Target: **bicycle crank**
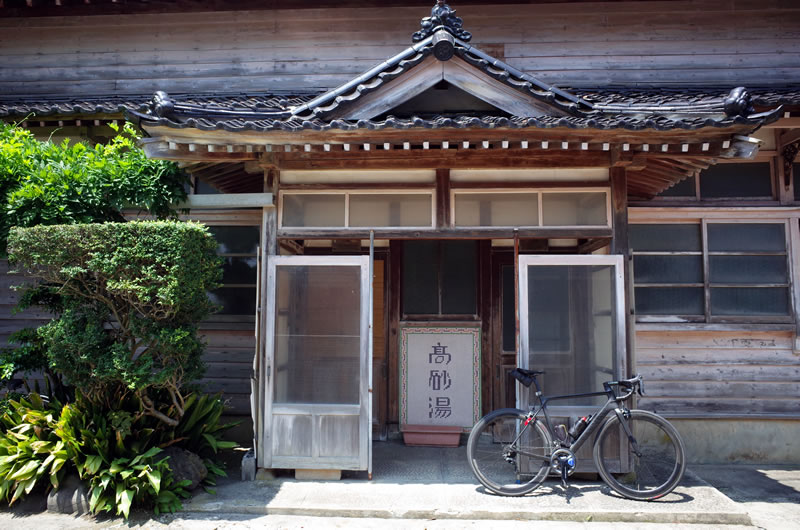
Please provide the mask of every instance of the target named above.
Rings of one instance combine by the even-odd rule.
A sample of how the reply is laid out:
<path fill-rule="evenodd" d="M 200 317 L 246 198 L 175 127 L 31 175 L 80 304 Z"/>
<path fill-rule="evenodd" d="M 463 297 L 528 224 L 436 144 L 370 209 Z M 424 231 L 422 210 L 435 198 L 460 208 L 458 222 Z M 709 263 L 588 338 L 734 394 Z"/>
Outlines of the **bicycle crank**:
<path fill-rule="evenodd" d="M 573 474 L 577 465 L 577 461 L 572 451 L 565 448 L 560 448 L 552 453 L 550 462 L 552 469 L 560 473 L 562 485 L 566 490 L 567 487 L 567 477 Z"/>

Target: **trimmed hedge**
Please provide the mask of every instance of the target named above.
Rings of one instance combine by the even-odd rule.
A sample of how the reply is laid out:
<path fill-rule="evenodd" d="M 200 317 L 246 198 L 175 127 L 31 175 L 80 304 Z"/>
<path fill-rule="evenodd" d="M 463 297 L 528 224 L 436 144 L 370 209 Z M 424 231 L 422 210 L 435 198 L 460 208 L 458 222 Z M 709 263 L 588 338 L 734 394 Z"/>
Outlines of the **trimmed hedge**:
<path fill-rule="evenodd" d="M 204 347 L 197 335 L 197 324 L 215 309 L 206 292 L 217 287 L 221 278 L 221 260 L 216 254 L 216 242 L 205 227 L 199 224 L 170 221 L 135 221 L 124 223 L 42 226 L 11 229 L 8 241 L 9 259 L 18 270 L 43 282 L 31 299 L 48 300 L 59 316 L 37 331 L 51 367 L 90 399 L 100 401 L 110 388 L 118 384 L 137 393 L 149 414 L 171 421 L 160 413 L 153 401 L 157 390 L 166 390 L 181 416 L 183 407 L 182 386 L 202 374 L 201 355 Z"/>

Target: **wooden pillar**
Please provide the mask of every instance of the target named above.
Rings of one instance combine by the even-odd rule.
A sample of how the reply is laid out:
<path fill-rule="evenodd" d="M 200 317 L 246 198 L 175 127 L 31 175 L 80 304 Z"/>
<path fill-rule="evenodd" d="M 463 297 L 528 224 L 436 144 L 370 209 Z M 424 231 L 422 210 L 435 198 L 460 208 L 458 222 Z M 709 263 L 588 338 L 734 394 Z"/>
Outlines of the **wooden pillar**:
<path fill-rule="evenodd" d="M 612 167 L 610 171 L 611 191 L 611 208 L 613 236 L 610 253 L 624 256 L 624 301 L 626 325 L 626 348 L 627 356 L 626 363 L 629 374 L 619 374 L 623 377 L 627 377 L 635 372 L 635 319 L 633 314 L 632 271 L 632 263 L 628 239 L 628 211 L 627 188 L 627 175 L 625 167 Z"/>
<path fill-rule="evenodd" d="M 257 318 L 256 319 L 256 348 L 253 365 L 253 373 L 251 381 L 251 401 L 254 435 L 254 445 L 256 450 L 257 466 L 263 468 L 268 460 L 268 449 L 271 443 L 268 422 L 265 422 L 266 399 L 271 368 L 268 363 L 266 347 L 267 311 L 267 271 L 270 257 L 277 255 L 277 209 L 275 203 L 278 199 L 277 194 L 278 171 L 272 167 L 264 170 L 264 192 L 273 192 L 273 204 L 262 208 L 262 215 L 259 262 Z"/>
<path fill-rule="evenodd" d="M 450 169 L 436 169 L 436 227 L 440 229 L 443 228 L 449 228 L 451 220 L 450 217 Z"/>

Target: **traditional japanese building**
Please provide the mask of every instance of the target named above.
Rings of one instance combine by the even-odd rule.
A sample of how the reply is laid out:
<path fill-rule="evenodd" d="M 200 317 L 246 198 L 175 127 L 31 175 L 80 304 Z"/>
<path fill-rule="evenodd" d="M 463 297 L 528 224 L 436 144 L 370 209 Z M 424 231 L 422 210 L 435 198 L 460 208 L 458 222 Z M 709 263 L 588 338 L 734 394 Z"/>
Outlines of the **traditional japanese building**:
<path fill-rule="evenodd" d="M 213 294 L 224 310 L 207 324 L 211 386 L 230 395 L 234 413 L 252 415 L 259 468 L 371 470 L 371 443 L 399 430 L 410 438 L 466 430 L 486 411 L 528 401 L 507 374 L 515 365 L 545 370 L 545 393 L 593 391 L 605 380 L 642 372 L 647 393 L 637 404 L 671 418 L 683 433 L 694 461 L 789 461 L 800 414 L 800 344 L 798 340 L 800 200 L 793 174 L 800 137 L 800 68 L 798 39 L 763 37 L 766 28 L 800 29 L 800 7 L 739 6 L 761 29 L 750 29 L 740 18 L 720 20 L 730 1 L 704 8 L 702 37 L 685 33 L 690 16 L 671 12 L 702 7 L 694 2 L 557 3 L 538 5 L 469 6 L 458 13 L 440 1 L 418 26 L 420 7 L 283 9 L 237 13 L 194 13 L 152 52 L 136 36 L 124 51 L 95 52 L 74 71 L 91 86 L 102 60 L 113 62 L 118 84 L 136 92 L 149 87 L 155 95 L 87 94 L 77 80 L 61 94 L 34 51 L 8 54 L 17 77 L 39 76 L 23 98 L 19 78 L 0 82 L 16 94 L 0 97 L 0 115 L 42 132 L 85 137 L 100 134 L 105 120 L 128 118 L 142 127 L 147 156 L 178 161 L 194 178 L 188 216 L 211 225 L 226 259 L 224 286 Z M 178 15 L 120 13 L 111 12 L 93 18 L 115 29 L 128 25 L 148 36 L 172 30 Z M 192 30 L 218 30 L 236 27 L 237 48 L 188 50 Z M 46 28 L 56 6 L 39 6 L 44 17 L 8 18 L 18 38 L 28 26 Z M 558 410 L 566 423 L 586 409 L 578 401 Z M 268 37 L 258 36 L 247 17 L 275 24 Z M 245 50 L 261 46 L 266 58 L 248 59 Z M 171 79 L 165 61 L 184 64 Z M 584 10 L 608 10 L 599 23 Z M 236 68 L 227 63 L 234 56 L 249 64 Z M 148 78 L 125 78 L 128 67 Z"/>

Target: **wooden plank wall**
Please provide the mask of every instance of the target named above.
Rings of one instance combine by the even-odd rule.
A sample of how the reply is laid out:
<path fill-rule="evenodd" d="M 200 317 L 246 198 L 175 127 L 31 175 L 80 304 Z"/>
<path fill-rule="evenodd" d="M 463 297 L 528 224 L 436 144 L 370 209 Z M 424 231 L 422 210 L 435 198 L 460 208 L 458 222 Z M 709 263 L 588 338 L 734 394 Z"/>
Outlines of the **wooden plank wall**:
<path fill-rule="evenodd" d="M 46 322 L 49 318 L 48 314 L 31 310 L 13 314 L 13 310 L 18 302 L 18 294 L 11 287 L 24 283 L 24 279 L 17 275 L 8 275 L 9 267 L 7 260 L 0 260 L 0 348 L 7 347 L 9 337 L 13 332 L 26 327 L 36 327 Z"/>
<path fill-rule="evenodd" d="M 179 93 L 302 91 L 332 88 L 411 45 L 410 37 L 429 10 L 418 7 L 380 8 L 375 7 L 75 17 L 0 18 L 0 95 L 149 94 L 157 90 Z M 569 4 L 456 6 L 476 46 L 543 80 L 564 86 L 639 85 L 781 85 L 800 82 L 800 2 L 773 0 L 690 0 L 682 1 L 606 2 Z"/>
<path fill-rule="evenodd" d="M 639 406 L 661 413 L 669 417 L 720 418 L 742 417 L 757 418 L 800 418 L 800 356 L 792 352 L 793 331 L 766 331 L 658 330 L 652 325 L 638 325 L 636 335 L 636 370 L 644 376 L 646 396 L 639 399 Z"/>

